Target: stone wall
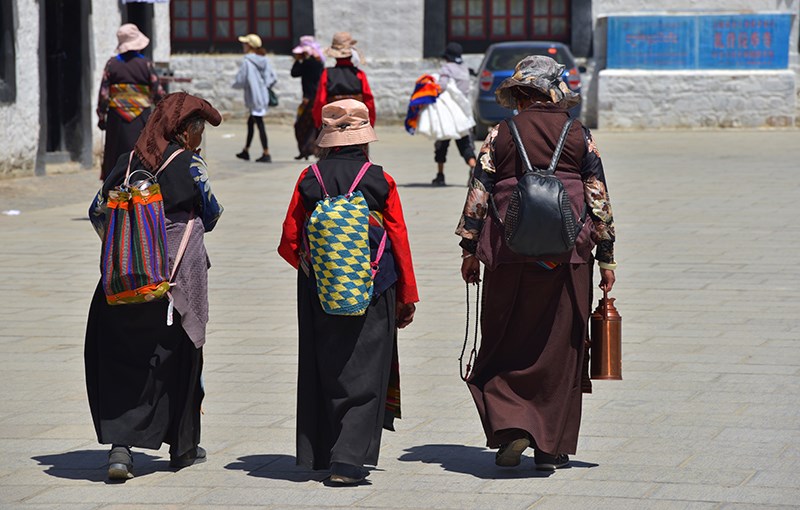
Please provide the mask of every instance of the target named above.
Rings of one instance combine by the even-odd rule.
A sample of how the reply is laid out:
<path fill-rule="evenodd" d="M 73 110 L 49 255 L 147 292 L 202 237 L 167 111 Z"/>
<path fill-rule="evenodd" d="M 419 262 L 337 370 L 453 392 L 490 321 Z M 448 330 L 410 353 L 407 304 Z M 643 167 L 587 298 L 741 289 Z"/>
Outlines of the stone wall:
<path fill-rule="evenodd" d="M 117 40 L 116 33 L 121 24 L 121 17 L 120 8 L 117 2 L 110 2 L 106 0 L 92 0 L 90 24 L 92 28 L 89 42 L 91 66 L 89 73 L 90 91 L 90 114 L 92 118 L 91 126 L 92 149 L 95 161 L 99 166 L 99 160 L 102 156 L 104 135 L 97 127 L 98 118 L 95 112 L 100 84 L 105 66 L 108 60 L 116 55 Z"/>
<path fill-rule="evenodd" d="M 243 91 L 230 88 L 242 59 L 241 55 L 217 55 L 175 54 L 171 56 L 170 65 L 176 77 L 192 78 L 191 83 L 178 83 L 171 91 L 183 90 L 207 99 L 227 117 L 241 118 L 249 115 L 244 106 Z M 405 118 L 408 102 L 413 91 L 415 81 L 421 74 L 438 71 L 440 62 L 435 59 L 393 60 L 371 58 L 363 68 L 375 96 L 377 114 L 380 122 L 398 122 Z M 269 55 L 270 60 L 278 75 L 278 82 L 274 89 L 279 97 L 280 105 L 269 110 L 270 121 L 281 120 L 287 123 L 293 121 L 301 96 L 300 78 L 291 78 L 290 71 L 293 61 L 292 57 Z"/>
<path fill-rule="evenodd" d="M 599 127 L 607 129 L 674 128 L 729 128 L 786 127 L 795 124 L 796 110 L 795 72 L 789 70 L 783 71 L 644 71 L 643 70 L 602 70 L 599 75 Z"/>
<path fill-rule="evenodd" d="M 0 178 L 34 174 L 39 138 L 39 53 L 39 2 L 32 0 L 18 0 L 15 4 L 14 10 L 16 77 L 16 100 L 12 103 L 0 103 Z"/>

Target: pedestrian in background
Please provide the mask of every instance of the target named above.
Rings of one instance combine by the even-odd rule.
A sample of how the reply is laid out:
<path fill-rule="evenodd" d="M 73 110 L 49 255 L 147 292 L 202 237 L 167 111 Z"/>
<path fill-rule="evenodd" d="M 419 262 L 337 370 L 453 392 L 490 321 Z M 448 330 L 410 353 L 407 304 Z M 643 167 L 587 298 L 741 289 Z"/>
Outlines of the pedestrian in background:
<path fill-rule="evenodd" d="M 127 169 L 144 169 L 153 174 L 178 150 L 183 149 L 158 175 L 165 215 L 168 252 L 173 263 L 187 228 L 189 234 L 171 292 L 171 303 L 163 299 L 143 303 L 111 306 L 107 302 L 101 279 L 90 306 L 85 339 L 85 375 L 90 408 L 98 440 L 102 444 L 111 444 L 108 467 L 108 478 L 125 480 L 133 477 L 132 447 L 158 450 L 164 442 L 170 445 L 170 466 L 177 469 L 206 461 L 206 452 L 200 445 L 200 409 L 204 394 L 201 378 L 208 311 L 207 272 L 210 265 L 204 242 L 204 234 L 214 228 L 223 210 L 211 190 L 205 161 L 199 154 L 205 122 L 217 127 L 221 121 L 220 113 L 206 101 L 183 92 L 166 95 L 158 105 L 135 144 L 132 160 L 127 153 L 111 171 L 89 210 L 91 222 L 102 240 L 106 226 L 108 193 L 125 181 Z M 174 302 L 173 324 L 169 325 L 165 317 Z"/>
<path fill-rule="evenodd" d="M 164 91 L 155 72 L 152 62 L 140 53 L 149 43 L 149 38 L 140 32 L 136 25 L 129 23 L 121 26 L 117 31 L 118 47 L 116 56 L 108 60 L 103 73 L 98 96 L 98 127 L 106 132 L 100 179 L 104 181 L 121 155 L 130 151 L 133 147 L 151 112 L 151 107 L 164 95 Z"/>
<path fill-rule="evenodd" d="M 536 469 L 551 470 L 566 466 L 577 447 L 582 407 L 581 378 L 587 325 L 590 309 L 593 260 L 598 260 L 602 289 L 610 291 L 615 281 L 614 224 L 602 163 L 591 133 L 575 119 L 569 130 L 555 174 L 567 191 L 575 217 L 584 219 L 574 247 L 567 253 L 535 259 L 514 254 L 505 244 L 501 219 L 505 216 L 510 197 L 524 168 L 506 121 L 491 129 L 481 149 L 456 234 L 462 237 L 462 278 L 469 283 L 479 282 L 480 262 L 484 263 L 481 325 L 481 348 L 467 382 L 481 419 L 489 448 L 498 448 L 496 463 L 501 466 L 517 466 L 526 447 L 533 446 Z M 520 112 L 513 118 L 533 167 L 547 168 L 561 132 L 569 118 L 568 110 L 581 100 L 560 79 L 565 66 L 546 56 L 528 56 L 518 63 L 514 74 L 498 87 L 496 94 L 499 105 Z M 590 251 L 597 245 L 595 257 Z"/>
<path fill-rule="evenodd" d="M 324 56 L 320 46 L 313 36 L 305 35 L 300 38 L 299 45 L 292 50 L 295 60 L 291 70 L 291 76 L 301 78 L 302 94 L 302 100 L 298 108 L 294 127 L 299 153 L 294 159 L 306 159 L 310 156 L 315 156 L 317 151 L 316 141 L 319 131 L 315 125 L 312 111 L 321 75 L 324 68 Z"/>
<path fill-rule="evenodd" d="M 322 109 L 326 104 L 348 98 L 357 100 L 366 105 L 369 115 L 370 125 L 375 126 L 376 115 L 373 95 L 365 73 L 357 67 L 353 60 L 355 54 L 358 58 L 359 62 L 363 63 L 363 59 L 355 47 L 357 43 L 348 32 L 339 32 L 333 35 L 331 46 L 325 49 L 325 54 L 335 59 L 336 63 L 334 67 L 324 69 L 321 75 L 313 108 L 313 115 L 315 126 L 319 129 L 322 125 Z"/>
<path fill-rule="evenodd" d="M 463 62 L 461 45 L 452 41 L 447 45 L 442 57 L 445 61 L 439 71 L 438 83 L 443 91 L 452 83 L 465 98 L 469 98 L 471 80 L 469 69 Z M 444 166 L 450 143 L 450 139 L 436 140 L 434 148 L 435 158 L 437 165 L 437 176 L 431 181 L 434 186 L 445 186 Z M 469 167 L 470 175 L 476 163 L 474 148 L 474 143 L 470 132 L 462 137 L 456 140 L 456 145 L 462 157 Z M 471 111 L 466 112 L 474 121 Z"/>
<path fill-rule="evenodd" d="M 255 34 L 248 34 L 237 39 L 241 42 L 245 55 L 232 87 L 244 90 L 244 102 L 249 111 L 246 142 L 244 149 L 235 156 L 246 161 L 250 159 L 249 150 L 254 134 L 254 126 L 258 127 L 259 135 L 262 148 L 262 155 L 254 161 L 268 164 L 272 161 L 268 146 L 268 140 L 263 118 L 269 110 L 269 89 L 277 82 L 277 77 L 262 45 L 261 38 Z"/>
<path fill-rule="evenodd" d="M 350 99 L 327 104 L 322 110 L 323 127 L 317 143 L 321 150 L 318 166 L 319 178 L 308 168 L 301 173 L 289 205 L 278 250 L 280 255 L 298 271 L 298 304 L 299 349 L 297 417 L 297 464 L 317 470 L 330 469 L 332 483 L 359 484 L 369 473 L 364 467 L 377 465 L 383 426 L 391 430 L 391 419 L 387 419 L 387 404 L 395 404 L 399 413 L 399 386 L 391 388 L 390 379 L 397 384 L 396 328 L 403 328 L 412 322 L 418 295 L 405 222 L 395 180 L 379 165 L 369 165 L 366 150 L 369 143 L 378 140 L 369 122 L 367 107 L 363 103 Z M 377 262 L 372 299 L 363 316 L 329 315 L 323 310 L 317 289 L 306 229 L 307 219 L 322 197 L 345 194 L 366 168 L 354 191 L 362 193 L 370 209 L 369 238 L 373 263 Z"/>

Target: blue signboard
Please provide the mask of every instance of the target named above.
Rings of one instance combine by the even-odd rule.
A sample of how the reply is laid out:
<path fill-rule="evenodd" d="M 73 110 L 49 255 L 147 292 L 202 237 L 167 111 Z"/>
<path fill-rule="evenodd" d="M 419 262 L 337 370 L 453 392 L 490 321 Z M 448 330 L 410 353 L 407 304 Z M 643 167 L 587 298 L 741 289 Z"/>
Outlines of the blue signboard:
<path fill-rule="evenodd" d="M 788 67 L 789 40 L 791 28 L 791 15 L 786 14 L 736 15 L 611 16 L 608 21 L 607 68 L 614 69 L 784 69 Z"/>
<path fill-rule="evenodd" d="M 733 15 L 731 16 L 705 16 L 699 18 L 698 59 L 698 67 L 708 69 L 782 69 L 788 67 L 789 36 L 791 29 L 791 15 Z"/>
<path fill-rule="evenodd" d="M 629 17 L 610 17 L 608 23 L 608 41 L 607 68 L 658 69 L 685 69 L 695 67 L 695 46 L 696 19 L 692 16 L 631 16 Z"/>

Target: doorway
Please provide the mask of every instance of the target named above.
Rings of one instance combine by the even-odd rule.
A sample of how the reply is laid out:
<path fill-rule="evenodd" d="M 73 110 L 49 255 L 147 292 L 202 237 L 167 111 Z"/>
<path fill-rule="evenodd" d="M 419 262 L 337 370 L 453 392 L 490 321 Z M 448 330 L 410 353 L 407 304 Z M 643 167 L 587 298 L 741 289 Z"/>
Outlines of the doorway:
<path fill-rule="evenodd" d="M 91 100 L 89 96 L 91 88 L 88 82 L 90 63 L 88 56 L 88 41 L 90 12 L 88 0 L 44 0 L 44 21 L 42 36 L 44 41 L 45 81 L 43 88 L 42 106 L 46 113 L 42 117 L 45 122 L 44 137 L 45 160 L 49 163 L 59 163 L 77 161 L 88 167 L 92 164 L 91 143 Z"/>

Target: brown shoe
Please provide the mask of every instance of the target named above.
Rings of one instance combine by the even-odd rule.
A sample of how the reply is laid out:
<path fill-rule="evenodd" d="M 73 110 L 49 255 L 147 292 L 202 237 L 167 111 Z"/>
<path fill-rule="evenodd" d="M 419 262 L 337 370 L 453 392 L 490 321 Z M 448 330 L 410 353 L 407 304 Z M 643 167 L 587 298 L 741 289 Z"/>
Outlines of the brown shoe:
<path fill-rule="evenodd" d="M 530 440 L 527 438 L 519 438 L 521 439 L 516 439 L 505 445 L 501 446 L 496 455 L 495 463 L 499 466 L 508 467 L 514 467 L 519 465 L 521 461 L 521 455 L 530 445 Z"/>

